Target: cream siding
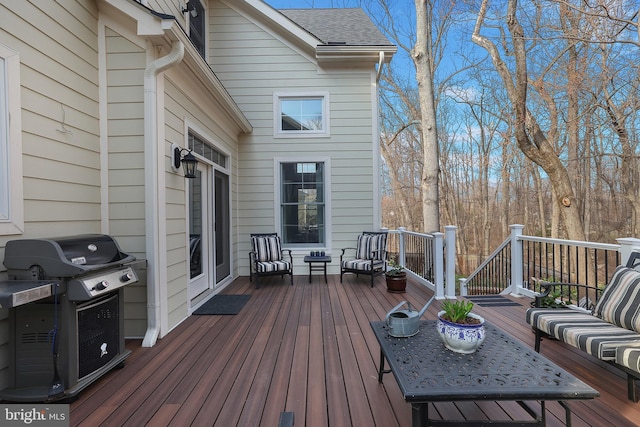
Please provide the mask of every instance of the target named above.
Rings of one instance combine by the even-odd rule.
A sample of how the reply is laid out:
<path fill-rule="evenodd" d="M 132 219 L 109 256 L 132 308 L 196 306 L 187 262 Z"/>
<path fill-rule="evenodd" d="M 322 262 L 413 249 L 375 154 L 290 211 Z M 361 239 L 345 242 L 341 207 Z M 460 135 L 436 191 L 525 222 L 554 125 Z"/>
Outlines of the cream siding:
<path fill-rule="evenodd" d="M 165 153 L 166 157 L 165 172 L 167 191 L 166 203 L 167 213 L 167 289 L 169 328 L 175 327 L 190 314 L 188 300 L 188 238 L 183 231 L 187 229 L 187 209 L 185 204 L 187 200 L 187 182 L 181 171 L 175 174 L 170 164 L 170 147 L 171 141 L 185 148 L 187 142 L 187 134 L 189 125 L 196 134 L 219 151 L 229 154 L 228 167 L 232 196 L 232 206 L 231 219 L 237 215 L 233 202 L 237 196 L 234 190 L 237 180 L 231 165 L 237 163 L 237 135 L 239 130 L 231 125 L 226 113 L 212 97 L 206 95 L 207 91 L 205 87 L 201 86 L 187 68 L 181 65 L 165 73 Z M 238 260 L 232 255 L 232 277 L 237 276 Z M 235 245 L 237 232 L 232 229 L 232 244 Z M 232 227 L 236 224 L 233 220 Z"/>
<path fill-rule="evenodd" d="M 24 212 L 24 233 L 20 235 L 0 236 L 0 259 L 4 259 L 4 247 L 7 241 L 19 238 L 38 238 L 100 231 L 100 184 L 98 90 L 97 10 L 94 1 L 70 2 L 64 6 L 56 2 L 33 2 L 0 0 L 0 43 L 17 52 L 20 58 L 23 184 Z M 8 347 L 8 310 L 0 308 L 0 388 L 7 383 Z"/>
<path fill-rule="evenodd" d="M 374 167 L 373 130 L 372 91 L 376 89 L 373 80 L 373 63 L 360 70 L 320 70 L 315 62 L 237 12 L 215 1 L 211 19 L 211 56 L 212 68 L 251 122 L 254 131 L 250 134 L 242 137 L 240 146 L 239 181 L 239 256 L 249 252 L 248 235 L 253 232 L 270 232 L 275 231 L 275 216 L 278 202 L 273 199 L 278 192 L 274 185 L 274 174 L 279 174 L 274 165 L 274 159 L 301 156 L 312 158 L 330 157 L 330 169 L 331 192 L 329 203 L 332 234 L 326 238 L 335 261 L 330 265 L 331 272 L 336 273 L 340 247 L 353 246 L 358 232 L 375 227 L 373 203 L 374 181 L 378 179 Z M 330 137 L 274 138 L 273 93 L 287 94 L 287 92 L 328 92 L 330 99 Z M 307 266 L 301 262 L 306 251 L 298 250 L 295 262 L 297 274 L 306 274 Z M 248 266 L 246 262 L 240 265 L 240 274 L 248 275 Z"/>
<path fill-rule="evenodd" d="M 106 107 L 107 133 L 108 192 L 107 196 L 109 233 L 114 235 L 123 249 L 133 254 L 139 259 L 145 258 L 144 159 L 144 92 L 143 75 L 146 64 L 146 51 L 138 44 L 106 25 L 104 41 L 107 91 Z M 147 299 L 145 275 L 140 282 L 124 288 L 125 335 L 129 337 L 142 337 L 147 328 L 146 314 Z"/>
<path fill-rule="evenodd" d="M 20 56 L 23 158 L 25 218 L 25 233 L 21 236 L 0 237 L 0 248 L 9 239 L 24 237 L 35 237 L 99 231 L 99 199 L 90 195 L 99 192 L 99 153 L 97 39 L 97 12 L 94 2 L 83 2 L 82 7 L 64 7 L 54 2 L 37 3 L 2 1 L 0 5 L 0 42 L 18 52 Z"/>

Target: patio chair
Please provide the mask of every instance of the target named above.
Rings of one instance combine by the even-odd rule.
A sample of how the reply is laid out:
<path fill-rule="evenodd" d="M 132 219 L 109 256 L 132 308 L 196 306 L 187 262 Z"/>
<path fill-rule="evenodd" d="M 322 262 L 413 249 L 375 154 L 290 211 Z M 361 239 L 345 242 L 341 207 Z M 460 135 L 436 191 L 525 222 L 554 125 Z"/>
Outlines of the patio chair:
<path fill-rule="evenodd" d="M 281 241 L 277 233 L 258 233 L 250 235 L 252 249 L 249 254 L 250 262 L 250 282 L 255 274 L 256 278 L 256 288 L 259 288 L 259 278 L 263 276 L 280 275 L 283 279 L 285 275 L 290 275 L 290 284 L 293 285 L 293 263 L 291 250 L 283 250 L 281 247 Z M 285 260 L 284 252 L 288 253 L 288 260 Z"/>
<path fill-rule="evenodd" d="M 340 258 L 340 264 L 341 268 L 340 275 L 340 280 L 342 284 L 343 273 L 353 273 L 358 276 L 361 274 L 370 276 L 371 280 L 371 288 L 374 284 L 374 277 L 385 273 L 387 264 L 387 254 L 386 250 L 387 232 L 365 232 L 358 236 L 356 247 L 343 248 Z M 355 258 L 350 259 L 349 255 Z M 353 256 L 351 251 L 355 251 Z"/>

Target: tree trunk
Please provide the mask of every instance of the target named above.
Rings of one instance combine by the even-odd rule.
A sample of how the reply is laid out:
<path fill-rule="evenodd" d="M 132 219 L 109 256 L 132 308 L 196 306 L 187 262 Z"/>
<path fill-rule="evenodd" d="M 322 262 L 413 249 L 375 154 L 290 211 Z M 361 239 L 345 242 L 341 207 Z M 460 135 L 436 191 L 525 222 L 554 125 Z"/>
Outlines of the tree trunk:
<path fill-rule="evenodd" d="M 421 180 L 422 206 L 424 231 L 429 232 L 440 231 L 439 212 L 439 156 L 434 87 L 433 86 L 433 61 L 431 35 L 432 16 L 431 11 L 433 6 L 429 0 L 415 0 L 416 14 L 416 43 L 412 51 L 412 57 L 415 64 L 421 114 L 421 126 L 423 141 L 423 168 Z"/>

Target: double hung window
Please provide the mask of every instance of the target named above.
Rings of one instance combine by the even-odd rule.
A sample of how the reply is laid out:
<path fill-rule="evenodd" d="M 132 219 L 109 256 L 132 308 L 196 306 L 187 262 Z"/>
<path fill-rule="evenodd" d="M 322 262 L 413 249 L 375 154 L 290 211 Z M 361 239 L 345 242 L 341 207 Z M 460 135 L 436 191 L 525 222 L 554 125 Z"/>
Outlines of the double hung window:
<path fill-rule="evenodd" d="M 280 200 L 280 214 L 283 242 L 287 246 L 324 246 L 326 239 L 326 210 L 325 195 L 326 185 L 325 162 L 281 162 L 280 167 L 281 195 Z"/>

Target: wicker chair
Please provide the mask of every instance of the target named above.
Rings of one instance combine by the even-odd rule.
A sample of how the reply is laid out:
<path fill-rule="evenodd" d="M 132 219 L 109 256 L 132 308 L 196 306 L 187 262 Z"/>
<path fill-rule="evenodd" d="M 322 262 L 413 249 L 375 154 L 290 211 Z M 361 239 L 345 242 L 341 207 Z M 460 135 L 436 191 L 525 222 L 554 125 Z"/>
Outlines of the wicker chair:
<path fill-rule="evenodd" d="M 263 233 L 259 234 L 250 234 L 252 250 L 249 254 L 250 262 L 250 282 L 255 274 L 256 278 L 256 288 L 259 288 L 259 278 L 262 276 L 280 275 L 283 279 L 285 274 L 290 276 L 290 284 L 293 285 L 293 263 L 291 250 L 282 250 L 280 237 L 275 233 Z M 285 259 L 284 252 L 288 253 L 288 260 Z"/>
<path fill-rule="evenodd" d="M 365 232 L 358 236 L 356 247 L 343 248 L 340 258 L 340 267 L 341 265 L 340 280 L 342 284 L 343 273 L 353 273 L 357 275 L 361 274 L 370 276 L 371 288 L 374 284 L 374 277 L 385 273 L 387 265 L 387 253 L 386 249 L 387 237 L 387 232 Z"/>

